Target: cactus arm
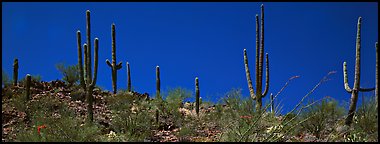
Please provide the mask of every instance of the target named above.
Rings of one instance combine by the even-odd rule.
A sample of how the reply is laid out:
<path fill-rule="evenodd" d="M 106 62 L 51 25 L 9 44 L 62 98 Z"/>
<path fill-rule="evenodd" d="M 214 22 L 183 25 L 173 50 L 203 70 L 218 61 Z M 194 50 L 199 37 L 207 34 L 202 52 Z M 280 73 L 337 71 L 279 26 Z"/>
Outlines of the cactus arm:
<path fill-rule="evenodd" d="M 349 86 L 348 82 L 347 69 L 347 65 L 345 61 L 343 64 L 343 70 L 344 80 L 344 84 L 345 90 L 349 93 L 353 92 L 352 91 L 352 90 Z"/>
<path fill-rule="evenodd" d="M 122 62 L 119 62 L 116 66 L 116 70 L 118 70 L 122 68 Z"/>
<path fill-rule="evenodd" d="M 107 59 L 106 58 L 106 62 L 108 65 L 109 66 L 112 68 L 112 66 L 111 62 Z"/>
<path fill-rule="evenodd" d="M 269 62 L 268 53 L 266 53 L 266 80 L 264 92 L 262 93 L 262 97 L 265 97 L 269 89 Z"/>
<path fill-rule="evenodd" d="M 79 73 L 80 85 L 81 85 L 83 89 L 85 89 L 84 74 L 83 68 L 82 55 L 81 40 L 81 34 L 79 30 L 77 32 L 77 38 L 78 54 L 78 63 Z"/>
<path fill-rule="evenodd" d="M 364 88 L 360 87 L 359 90 L 359 91 L 363 92 L 367 92 L 375 90 L 375 88 Z"/>
<path fill-rule="evenodd" d="M 88 61 L 87 56 L 88 58 L 88 52 L 87 45 L 85 42 L 83 46 L 84 50 L 84 58 L 85 62 L 84 67 L 84 81 L 86 86 L 89 84 L 88 79 L 88 71 L 89 73 L 88 68 Z"/>
<path fill-rule="evenodd" d="M 256 99 L 256 97 L 253 87 L 251 78 L 248 64 L 248 59 L 246 49 L 244 49 L 244 58 L 245 68 L 247 80 L 249 91 L 250 91 L 250 95 L 252 99 Z"/>
<path fill-rule="evenodd" d="M 93 79 L 91 85 L 93 88 L 96 84 L 97 77 L 98 63 L 98 38 L 95 38 L 94 43 L 94 70 Z"/>

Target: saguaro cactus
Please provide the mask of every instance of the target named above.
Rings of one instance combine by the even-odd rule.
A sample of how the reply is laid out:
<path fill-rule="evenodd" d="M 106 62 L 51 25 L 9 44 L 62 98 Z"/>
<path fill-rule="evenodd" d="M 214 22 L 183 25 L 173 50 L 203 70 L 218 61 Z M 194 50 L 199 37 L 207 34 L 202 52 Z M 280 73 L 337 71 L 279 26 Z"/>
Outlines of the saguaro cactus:
<path fill-rule="evenodd" d="M 93 98 L 92 93 L 94 88 L 96 84 L 97 75 L 98 63 L 98 38 L 95 38 L 94 43 L 94 75 L 92 78 L 91 67 L 91 57 L 90 36 L 90 12 L 88 9 L 86 12 L 87 27 L 86 25 L 87 33 L 87 41 L 88 42 L 83 45 L 84 53 L 84 69 L 82 65 L 81 38 L 79 29 L 77 32 L 78 46 L 78 62 L 80 70 L 80 82 L 82 86 L 86 91 L 86 96 L 88 104 L 87 111 L 88 109 L 88 118 L 89 122 L 93 122 Z"/>
<path fill-rule="evenodd" d="M 18 63 L 18 59 L 16 59 L 18 58 L 14 59 L 13 68 L 13 85 L 16 86 L 17 86 L 18 76 L 18 70 L 19 66 Z"/>
<path fill-rule="evenodd" d="M 115 31 L 115 24 L 112 24 L 111 28 L 112 30 L 112 35 L 111 33 L 112 37 L 112 65 L 111 63 L 107 58 L 106 63 L 111 67 L 112 73 L 112 79 L 113 93 L 116 94 L 117 90 L 117 70 L 121 69 L 122 67 L 122 62 L 118 62 L 120 63 L 116 64 L 116 42 L 115 38 L 116 40 Z"/>
<path fill-rule="evenodd" d="M 127 77 L 128 83 L 127 81 L 128 85 L 127 88 L 128 92 L 131 92 L 131 80 L 130 67 L 129 63 L 128 62 L 126 63 L 127 67 L 127 75 L 128 79 Z"/>
<path fill-rule="evenodd" d="M 195 85 L 196 99 L 196 114 L 199 115 L 199 109 L 200 103 L 200 99 L 199 86 L 198 77 L 196 77 L 195 80 Z"/>
<path fill-rule="evenodd" d="M 29 101 L 31 96 L 30 97 L 30 92 L 31 80 L 31 76 L 32 75 L 28 74 L 26 76 L 26 85 L 25 83 L 26 87 L 26 101 Z"/>
<path fill-rule="evenodd" d="M 160 95 L 160 71 L 159 66 L 156 66 L 156 98 L 158 99 L 162 99 Z"/>
<path fill-rule="evenodd" d="M 266 79 L 265 88 L 263 93 L 261 93 L 262 89 L 263 58 L 264 48 L 264 7 L 265 6 L 261 5 L 261 37 L 259 35 L 259 25 L 258 16 L 256 13 L 256 94 L 253 88 L 252 82 L 248 65 L 248 59 L 246 51 L 246 49 L 244 49 L 244 59 L 246 74 L 248 86 L 250 93 L 251 98 L 255 100 L 256 100 L 256 110 L 261 110 L 262 104 L 262 98 L 265 97 L 268 91 L 269 87 L 269 62 L 268 53 L 266 53 Z M 259 37 L 260 37 L 260 41 L 259 42 Z"/>
<path fill-rule="evenodd" d="M 356 109 L 356 107 L 358 96 L 359 91 L 363 92 L 370 91 L 374 90 L 376 88 L 361 88 L 360 85 L 360 58 L 361 38 L 361 22 L 362 18 L 360 17 L 358 18 L 357 29 L 356 48 L 356 57 L 355 70 L 354 85 L 352 89 L 349 87 L 347 73 L 347 65 L 345 61 L 343 64 L 344 84 L 345 90 L 349 93 L 351 93 L 351 98 L 349 110 L 348 115 L 345 120 L 345 124 L 349 126 L 352 122 L 353 117 Z"/>

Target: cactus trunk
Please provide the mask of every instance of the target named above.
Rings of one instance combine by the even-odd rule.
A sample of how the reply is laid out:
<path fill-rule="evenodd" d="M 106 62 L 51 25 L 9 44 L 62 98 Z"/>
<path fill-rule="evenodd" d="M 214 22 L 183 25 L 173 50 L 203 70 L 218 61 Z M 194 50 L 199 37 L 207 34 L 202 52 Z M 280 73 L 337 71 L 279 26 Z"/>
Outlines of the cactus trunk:
<path fill-rule="evenodd" d="M 95 38 L 94 43 L 94 73 L 92 78 L 91 67 L 91 54 L 90 41 L 90 12 L 88 9 L 86 12 L 87 27 L 86 25 L 87 31 L 87 43 L 83 44 L 84 54 L 84 66 L 82 66 L 82 60 L 81 35 L 79 29 L 77 32 L 78 55 L 78 62 L 79 66 L 78 66 L 80 73 L 80 83 L 86 92 L 86 99 L 88 103 L 87 108 L 88 113 L 87 118 L 88 122 L 92 123 L 93 119 L 93 96 L 92 94 L 96 84 L 97 75 L 98 63 L 98 38 Z"/>
<path fill-rule="evenodd" d="M 162 100 L 161 96 L 160 95 L 160 71 L 159 66 L 156 66 L 156 98 Z"/>
<path fill-rule="evenodd" d="M 129 63 L 127 61 L 127 73 L 128 79 L 127 77 L 128 81 L 127 83 L 128 83 L 127 89 L 129 93 L 130 91 L 131 93 L 131 80 L 130 67 Z"/>
<path fill-rule="evenodd" d="M 117 70 L 121 69 L 122 67 L 122 62 L 119 62 L 119 64 L 116 64 L 116 40 L 115 24 L 112 24 L 111 28 L 112 44 L 112 64 L 107 58 L 106 63 L 111 67 L 112 79 L 113 94 L 116 94 L 117 92 Z"/>
<path fill-rule="evenodd" d="M 378 92 L 379 94 L 378 87 L 378 67 L 379 69 L 378 64 L 378 42 L 375 43 L 376 51 L 376 75 L 375 86 L 375 90 L 376 104 L 376 108 L 378 112 Z"/>
<path fill-rule="evenodd" d="M 265 6 L 261 5 L 261 15 L 260 34 L 259 31 L 259 24 L 258 15 L 256 15 L 256 68 L 256 94 L 252 86 L 252 82 L 248 65 L 248 61 L 246 49 L 244 49 L 244 59 L 246 74 L 249 89 L 251 98 L 256 101 L 256 109 L 257 111 L 261 110 L 262 104 L 262 98 L 265 97 L 268 91 L 269 87 L 269 61 L 268 54 L 266 54 L 266 79 L 264 92 L 262 92 L 262 86 L 263 66 L 264 45 L 264 7 Z"/>
<path fill-rule="evenodd" d="M 199 86 L 198 77 L 196 77 L 195 80 L 195 85 L 196 99 L 196 114 L 199 115 L 199 109 L 200 103 L 200 99 Z"/>
<path fill-rule="evenodd" d="M 16 59 L 18 58 L 14 59 L 13 70 L 13 85 L 16 86 L 17 86 L 18 76 L 18 67 L 19 69 L 18 63 L 18 59 Z"/>
<path fill-rule="evenodd" d="M 356 48 L 356 55 L 355 70 L 354 85 L 352 89 L 349 87 L 348 82 L 347 69 L 347 65 L 345 61 L 343 64 L 344 84 L 345 90 L 350 93 L 351 93 L 351 96 L 349 110 L 348 115 L 345 120 L 345 125 L 351 125 L 352 121 L 353 121 L 353 117 L 355 113 L 358 97 L 358 95 L 359 91 L 363 91 L 362 92 L 374 90 L 376 88 L 370 88 L 368 89 L 364 88 L 360 88 L 360 59 L 361 39 L 361 22 L 362 18 L 360 16 L 358 19 L 357 29 Z"/>

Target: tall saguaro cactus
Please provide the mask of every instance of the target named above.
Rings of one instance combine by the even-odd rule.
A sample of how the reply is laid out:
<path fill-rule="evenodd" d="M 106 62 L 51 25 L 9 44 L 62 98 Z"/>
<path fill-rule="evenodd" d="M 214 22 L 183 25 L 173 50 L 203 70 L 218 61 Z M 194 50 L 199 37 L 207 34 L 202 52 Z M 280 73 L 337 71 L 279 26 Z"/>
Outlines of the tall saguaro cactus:
<path fill-rule="evenodd" d="M 196 77 L 195 80 L 195 85 L 196 99 L 196 114 L 199 115 L 199 109 L 200 103 L 200 99 L 199 86 L 198 77 Z"/>
<path fill-rule="evenodd" d="M 160 93 L 160 71 L 159 66 L 156 66 L 156 98 L 161 100 L 162 99 Z"/>
<path fill-rule="evenodd" d="M 128 79 L 127 77 L 128 83 L 127 81 L 128 85 L 127 88 L 128 92 L 131 92 L 131 80 L 130 67 L 129 63 L 128 62 L 126 63 L 127 67 L 127 75 Z"/>
<path fill-rule="evenodd" d="M 261 110 L 262 104 L 262 98 L 265 97 L 268 91 L 269 87 L 269 62 L 268 53 L 266 53 L 266 80 L 264 92 L 260 92 L 262 91 L 262 85 L 263 67 L 263 63 L 264 43 L 264 7 L 265 6 L 261 5 L 261 37 L 260 38 L 259 32 L 259 24 L 258 15 L 256 15 L 256 94 L 253 88 L 252 82 L 248 65 L 248 59 L 246 49 L 244 49 L 244 58 L 245 68 L 248 86 L 250 93 L 251 98 L 255 100 L 256 100 L 256 110 Z"/>
<path fill-rule="evenodd" d="M 348 125 L 349 125 L 352 123 L 353 117 L 355 113 L 358 96 L 359 91 L 363 92 L 370 91 L 374 90 L 376 88 L 361 88 L 360 85 L 360 58 L 361 38 L 361 22 L 362 18 L 360 17 L 358 18 L 357 29 L 356 48 L 356 55 L 355 70 L 354 85 L 352 89 L 349 87 L 347 73 L 347 65 L 345 61 L 343 64 L 344 84 L 345 90 L 349 93 L 351 93 L 351 98 L 349 110 L 348 115 L 345 120 L 345 124 Z"/>
<path fill-rule="evenodd" d="M 18 70 L 19 66 L 18 63 L 18 59 L 16 59 L 18 58 L 14 59 L 13 68 L 13 85 L 16 86 L 17 86 L 18 76 Z"/>
<path fill-rule="evenodd" d="M 116 64 L 116 41 L 115 34 L 116 36 L 115 28 L 115 24 L 112 24 L 112 35 L 111 33 L 112 37 L 112 65 L 111 63 L 107 58 L 106 63 L 111 67 L 112 73 L 112 82 L 113 90 L 113 94 L 116 94 L 117 90 L 117 70 L 118 70 L 122 68 L 122 62 L 118 62 L 120 63 Z"/>
<path fill-rule="evenodd" d="M 77 31 L 78 49 L 78 63 L 80 71 L 80 82 L 82 86 L 86 91 L 86 96 L 88 104 L 87 111 L 88 109 L 88 121 L 91 122 L 93 121 L 93 97 L 92 93 L 94 88 L 96 84 L 97 77 L 98 61 L 98 38 L 95 38 L 94 43 L 94 74 L 92 78 L 91 67 L 91 57 L 90 36 L 90 12 L 88 9 L 86 12 L 86 17 L 87 41 L 88 42 L 83 45 L 84 53 L 84 68 L 82 65 L 82 60 L 81 35 L 79 30 Z"/>

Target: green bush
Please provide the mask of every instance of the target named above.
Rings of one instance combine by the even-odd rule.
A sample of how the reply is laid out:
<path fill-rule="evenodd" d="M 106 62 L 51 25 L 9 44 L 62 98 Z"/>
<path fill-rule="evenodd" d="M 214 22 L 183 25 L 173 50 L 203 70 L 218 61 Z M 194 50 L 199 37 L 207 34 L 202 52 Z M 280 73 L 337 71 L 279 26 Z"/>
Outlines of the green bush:
<path fill-rule="evenodd" d="M 324 138 L 325 136 L 333 131 L 336 124 L 339 118 L 341 118 L 344 114 L 344 108 L 340 106 L 339 106 L 337 101 L 332 99 L 328 100 L 324 99 L 319 103 L 317 103 L 306 109 L 300 115 L 301 119 L 305 119 L 309 117 L 311 117 L 309 119 L 301 124 L 302 131 L 304 131 L 308 132 L 312 134 L 318 138 Z M 312 116 L 312 115 L 316 115 L 317 116 Z"/>
<path fill-rule="evenodd" d="M 61 72 L 63 76 L 63 80 L 69 84 L 69 86 L 71 86 L 77 82 L 78 80 L 79 82 L 79 69 L 78 65 L 73 65 L 65 66 L 65 64 L 63 63 L 60 63 L 56 64 L 56 66 L 57 70 Z"/>

